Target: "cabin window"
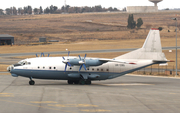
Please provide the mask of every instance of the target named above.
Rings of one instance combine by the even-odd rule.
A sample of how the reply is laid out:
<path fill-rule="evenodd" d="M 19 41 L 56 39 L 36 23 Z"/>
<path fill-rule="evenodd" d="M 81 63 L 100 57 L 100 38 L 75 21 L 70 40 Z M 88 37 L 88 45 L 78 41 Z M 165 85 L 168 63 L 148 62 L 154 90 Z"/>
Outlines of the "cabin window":
<path fill-rule="evenodd" d="M 45 67 L 42 68 L 45 69 Z"/>
<path fill-rule="evenodd" d="M 48 68 L 51 69 L 51 67 Z"/>
<path fill-rule="evenodd" d="M 70 71 L 72 69 L 70 66 Z"/>
<path fill-rule="evenodd" d="M 109 71 L 109 69 L 106 70 Z"/>
<path fill-rule="evenodd" d="M 40 68 L 38 65 L 38 70 Z"/>
<path fill-rule="evenodd" d="M 56 67 L 53 68 L 56 69 Z"/>
<path fill-rule="evenodd" d="M 91 69 L 94 70 L 94 68 Z"/>
<path fill-rule="evenodd" d="M 28 65 L 31 65 L 31 62 L 28 62 Z"/>
<path fill-rule="evenodd" d="M 89 70 L 89 68 L 86 69 Z"/>
<path fill-rule="evenodd" d="M 96 70 L 99 71 L 99 69 Z"/>
<path fill-rule="evenodd" d="M 118 64 L 115 64 L 115 66 L 118 66 Z"/>
<path fill-rule="evenodd" d="M 103 69 L 100 70 L 103 71 Z"/>

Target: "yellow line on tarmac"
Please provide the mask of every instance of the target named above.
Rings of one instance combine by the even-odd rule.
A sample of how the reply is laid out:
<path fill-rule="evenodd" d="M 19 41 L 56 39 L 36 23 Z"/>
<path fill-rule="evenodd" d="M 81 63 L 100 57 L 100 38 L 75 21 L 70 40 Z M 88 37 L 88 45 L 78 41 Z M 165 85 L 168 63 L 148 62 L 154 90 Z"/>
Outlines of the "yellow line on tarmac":
<path fill-rule="evenodd" d="M 97 105 L 85 104 L 48 104 L 48 106 L 61 107 L 99 107 Z"/>
<path fill-rule="evenodd" d="M 111 112 L 111 110 L 98 109 L 92 110 L 94 109 L 83 109 L 80 111 L 87 112 Z"/>
<path fill-rule="evenodd" d="M 49 103 L 47 104 L 52 103 L 58 103 L 54 101 L 30 101 L 30 103 Z"/>
<path fill-rule="evenodd" d="M 14 103 L 24 105 L 38 107 L 48 109 L 60 111 L 73 113 L 77 113 L 73 111 L 69 111 L 57 109 L 48 107 L 41 106 L 37 105 L 24 103 L 20 102 L 11 101 L 7 100 L 4 100 L 0 99 L 0 101 L 2 101 L 10 103 Z"/>
<path fill-rule="evenodd" d="M 153 84 L 149 84 L 137 83 L 133 83 L 129 84 L 98 84 L 98 85 L 111 86 L 129 86 L 130 84 L 130 86 L 143 85 L 155 85 Z"/>

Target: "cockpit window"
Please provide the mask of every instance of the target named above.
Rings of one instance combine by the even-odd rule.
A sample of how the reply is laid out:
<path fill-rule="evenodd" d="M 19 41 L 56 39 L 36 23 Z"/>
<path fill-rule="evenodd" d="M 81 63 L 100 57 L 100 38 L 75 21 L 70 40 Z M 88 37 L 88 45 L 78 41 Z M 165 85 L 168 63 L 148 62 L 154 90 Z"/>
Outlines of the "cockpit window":
<path fill-rule="evenodd" d="M 18 61 L 18 64 L 23 65 L 31 65 L 31 62 L 24 61 L 20 61 L 19 63 Z"/>

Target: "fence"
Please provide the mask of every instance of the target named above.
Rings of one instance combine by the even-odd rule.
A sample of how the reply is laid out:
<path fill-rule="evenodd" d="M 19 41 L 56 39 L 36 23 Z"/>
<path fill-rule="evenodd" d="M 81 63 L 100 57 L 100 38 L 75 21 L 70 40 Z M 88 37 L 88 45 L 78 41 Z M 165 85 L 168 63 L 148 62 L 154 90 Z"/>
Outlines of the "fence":
<path fill-rule="evenodd" d="M 150 75 L 156 75 L 171 76 L 175 76 L 176 74 L 175 66 L 174 65 L 170 66 L 159 66 L 158 64 L 156 65 L 150 66 L 139 70 L 134 72 L 133 73 L 133 74 L 137 74 Z M 178 74 L 177 72 L 178 76 L 180 73 L 180 69 L 178 69 Z M 180 68 L 180 65 L 179 66 Z"/>

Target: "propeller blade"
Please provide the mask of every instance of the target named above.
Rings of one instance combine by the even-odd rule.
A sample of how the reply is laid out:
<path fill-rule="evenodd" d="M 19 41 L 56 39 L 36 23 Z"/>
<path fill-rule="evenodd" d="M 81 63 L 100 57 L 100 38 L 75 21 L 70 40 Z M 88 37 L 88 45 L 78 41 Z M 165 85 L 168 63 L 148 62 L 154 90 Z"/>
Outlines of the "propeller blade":
<path fill-rule="evenodd" d="M 49 52 L 47 57 L 51 56 L 50 55 L 50 54 Z"/>
<path fill-rule="evenodd" d="M 67 63 L 71 68 L 71 65 L 68 61 Z"/>
<path fill-rule="evenodd" d="M 63 56 L 62 58 L 65 60 L 65 58 Z"/>
<path fill-rule="evenodd" d="M 69 58 L 70 51 L 68 51 L 68 56 Z"/>
<path fill-rule="evenodd" d="M 86 67 L 84 63 L 83 66 L 86 71 Z"/>
<path fill-rule="evenodd" d="M 64 72 L 66 72 L 67 65 L 66 63 Z"/>
<path fill-rule="evenodd" d="M 84 59 L 85 60 L 87 54 L 85 54 Z"/>
<path fill-rule="evenodd" d="M 43 56 L 44 58 L 44 53 L 43 52 L 41 53 Z"/>
<path fill-rule="evenodd" d="M 38 57 L 37 53 L 36 56 L 37 57 Z"/>
<path fill-rule="evenodd" d="M 81 70 L 82 66 L 82 64 L 79 69 L 79 72 Z"/>
<path fill-rule="evenodd" d="M 80 61 L 81 59 L 80 54 L 79 56 Z"/>

